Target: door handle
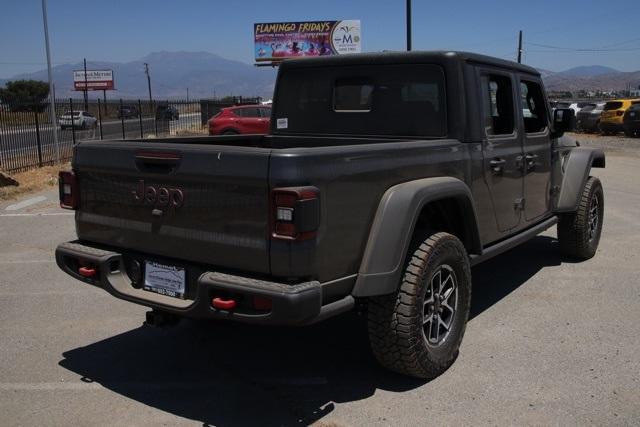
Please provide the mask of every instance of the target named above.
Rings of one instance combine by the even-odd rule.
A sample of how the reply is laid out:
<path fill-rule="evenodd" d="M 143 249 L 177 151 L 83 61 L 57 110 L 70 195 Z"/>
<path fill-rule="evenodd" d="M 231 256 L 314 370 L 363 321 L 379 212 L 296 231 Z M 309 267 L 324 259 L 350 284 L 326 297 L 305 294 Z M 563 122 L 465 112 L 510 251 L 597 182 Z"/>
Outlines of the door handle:
<path fill-rule="evenodd" d="M 536 164 L 536 160 L 539 156 L 535 154 L 527 154 L 525 155 L 526 167 L 527 171 L 535 168 Z"/>
<path fill-rule="evenodd" d="M 490 161 L 489 164 L 491 168 L 493 174 L 497 175 L 501 175 L 503 171 L 503 167 L 506 163 L 506 159 L 496 158 Z"/>

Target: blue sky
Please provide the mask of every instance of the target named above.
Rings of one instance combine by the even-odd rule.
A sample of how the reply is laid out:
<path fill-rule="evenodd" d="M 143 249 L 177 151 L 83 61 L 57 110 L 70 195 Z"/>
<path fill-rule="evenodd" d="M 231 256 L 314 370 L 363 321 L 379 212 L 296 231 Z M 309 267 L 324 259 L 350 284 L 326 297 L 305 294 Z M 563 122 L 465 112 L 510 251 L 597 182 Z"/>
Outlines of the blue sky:
<path fill-rule="evenodd" d="M 405 46 L 405 0 L 368 0 L 275 1 L 237 0 L 233 1 L 173 0 L 120 0 L 88 1 L 48 0 L 50 37 L 54 64 L 80 62 L 84 56 L 89 61 L 109 61 L 124 62 L 140 58 L 153 51 L 207 51 L 248 63 L 253 63 L 253 22 L 267 22 L 334 19 L 361 19 L 363 51 L 402 50 Z M 435 49 L 468 50 L 511 59 L 515 58 L 518 29 L 524 31 L 525 48 L 524 63 L 557 72 L 580 65 L 605 65 L 624 71 L 640 70 L 640 3 L 636 0 L 611 3 L 546 0 L 519 2 L 500 0 L 438 2 L 421 0 L 413 0 L 413 49 Z M 0 18 L 0 79 L 46 67 L 40 0 L 3 0 Z M 573 49 L 592 49 L 586 52 Z"/>

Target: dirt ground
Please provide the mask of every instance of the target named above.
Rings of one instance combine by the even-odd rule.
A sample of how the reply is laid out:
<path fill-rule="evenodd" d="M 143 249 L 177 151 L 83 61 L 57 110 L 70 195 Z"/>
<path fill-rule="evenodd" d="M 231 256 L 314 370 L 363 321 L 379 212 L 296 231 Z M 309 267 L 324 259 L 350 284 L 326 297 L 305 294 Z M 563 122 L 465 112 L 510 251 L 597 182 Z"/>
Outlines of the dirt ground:
<path fill-rule="evenodd" d="M 9 176 L 18 182 L 18 186 L 9 185 L 0 188 L 0 201 L 16 199 L 19 196 L 44 190 L 57 185 L 58 181 L 58 172 L 61 170 L 66 170 L 70 169 L 70 163 L 67 162 L 61 165 L 47 166 L 15 174 Z"/>

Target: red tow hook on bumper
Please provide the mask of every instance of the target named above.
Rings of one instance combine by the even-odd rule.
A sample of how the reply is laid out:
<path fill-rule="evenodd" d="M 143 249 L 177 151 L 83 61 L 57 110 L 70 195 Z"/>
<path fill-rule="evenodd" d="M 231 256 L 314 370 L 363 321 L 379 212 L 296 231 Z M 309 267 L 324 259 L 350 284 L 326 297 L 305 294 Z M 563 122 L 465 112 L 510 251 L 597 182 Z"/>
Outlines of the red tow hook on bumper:
<path fill-rule="evenodd" d="M 213 307 L 218 309 L 225 310 L 231 310 L 235 308 L 236 306 L 236 301 L 232 299 L 225 299 L 218 297 L 214 297 L 216 298 L 213 298 L 211 303 Z"/>
<path fill-rule="evenodd" d="M 79 267 L 78 272 L 81 276 L 89 278 L 95 277 L 97 272 L 96 268 L 88 267 Z"/>

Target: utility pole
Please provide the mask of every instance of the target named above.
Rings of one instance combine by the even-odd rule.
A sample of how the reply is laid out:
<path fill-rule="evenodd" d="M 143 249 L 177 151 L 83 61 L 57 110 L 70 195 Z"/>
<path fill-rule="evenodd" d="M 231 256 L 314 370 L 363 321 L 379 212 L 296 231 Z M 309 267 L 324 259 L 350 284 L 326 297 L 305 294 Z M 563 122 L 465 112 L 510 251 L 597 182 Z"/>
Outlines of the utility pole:
<path fill-rule="evenodd" d="M 411 51 L 412 49 L 411 28 L 411 0 L 406 0 L 406 35 L 407 51 Z"/>
<path fill-rule="evenodd" d="M 189 102 L 189 89 L 187 86 L 186 90 L 187 94 L 187 102 Z"/>
<path fill-rule="evenodd" d="M 56 163 L 60 164 L 60 152 L 57 128 L 57 123 L 55 109 L 55 96 L 54 85 L 52 75 L 51 58 L 49 40 L 46 0 L 42 0 L 42 7 L 44 30 L 47 61 L 47 66 L 49 85 L 49 103 L 50 117 L 55 148 L 56 158 Z"/>
<path fill-rule="evenodd" d="M 84 88 L 84 107 L 85 111 L 88 111 L 88 86 L 87 67 L 86 58 L 84 58 L 84 79 L 85 83 Z"/>
<path fill-rule="evenodd" d="M 148 88 L 149 100 L 150 106 L 152 103 L 152 96 L 151 87 L 150 76 L 149 72 L 148 63 L 144 63 L 146 78 L 147 76 Z"/>
<path fill-rule="evenodd" d="M 522 50 L 523 52 L 522 45 L 522 30 L 520 30 L 519 33 L 518 49 L 517 60 L 518 63 L 521 63 L 522 55 Z"/>

